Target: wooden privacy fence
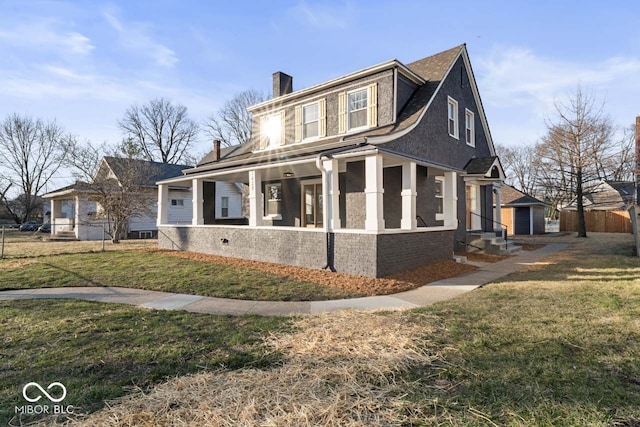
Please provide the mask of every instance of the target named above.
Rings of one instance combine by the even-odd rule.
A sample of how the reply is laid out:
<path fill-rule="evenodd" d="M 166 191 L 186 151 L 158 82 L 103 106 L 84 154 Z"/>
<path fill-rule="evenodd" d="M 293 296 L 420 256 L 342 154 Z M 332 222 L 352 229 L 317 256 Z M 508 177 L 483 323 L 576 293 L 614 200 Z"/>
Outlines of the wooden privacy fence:
<path fill-rule="evenodd" d="M 586 230 L 589 232 L 628 233 L 632 233 L 632 226 L 629 212 L 625 211 L 585 211 L 585 216 Z M 577 231 L 578 220 L 577 211 L 560 211 L 560 231 Z"/>

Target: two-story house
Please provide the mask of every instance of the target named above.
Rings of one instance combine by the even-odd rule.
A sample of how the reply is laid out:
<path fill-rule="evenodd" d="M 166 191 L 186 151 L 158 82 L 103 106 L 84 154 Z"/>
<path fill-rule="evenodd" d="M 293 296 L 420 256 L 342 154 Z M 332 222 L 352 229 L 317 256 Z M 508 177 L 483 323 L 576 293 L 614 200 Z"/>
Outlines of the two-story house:
<path fill-rule="evenodd" d="M 253 118 L 253 131 L 250 143 L 210 155 L 195 168 L 183 171 L 183 176 L 159 182 L 159 247 L 170 248 L 316 268 L 327 268 L 346 273 L 380 277 L 452 257 L 454 248 L 463 248 L 469 230 L 500 231 L 500 218 L 493 218 L 493 195 L 500 199 L 499 189 L 504 177 L 491 137 L 465 45 L 454 48 L 406 65 L 397 60 L 390 60 L 305 89 L 293 91 L 292 77 L 280 72 L 273 74 L 273 98 L 249 108 Z M 249 223 L 245 226 L 217 224 L 213 213 L 215 203 L 209 188 L 217 181 L 249 183 Z M 170 224 L 167 218 L 169 186 L 191 186 L 194 216 L 190 225 Z"/>

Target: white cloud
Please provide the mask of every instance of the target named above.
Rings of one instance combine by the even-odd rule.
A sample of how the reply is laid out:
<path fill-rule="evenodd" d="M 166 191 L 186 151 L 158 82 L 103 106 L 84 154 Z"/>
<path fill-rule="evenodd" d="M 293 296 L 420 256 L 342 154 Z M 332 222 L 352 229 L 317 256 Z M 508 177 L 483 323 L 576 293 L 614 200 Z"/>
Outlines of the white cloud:
<path fill-rule="evenodd" d="M 622 125 L 630 123 L 637 108 L 635 101 L 640 98 L 640 88 L 637 83 L 637 77 L 640 73 L 640 58 L 617 56 L 589 62 L 574 61 L 564 58 L 556 58 L 540 56 L 529 49 L 517 47 L 494 48 L 488 55 L 473 59 L 476 76 L 495 142 L 509 145 L 514 143 L 535 142 L 546 132 L 545 119 L 553 118 L 555 110 L 554 101 L 561 101 L 574 94 L 579 83 L 586 91 L 592 92 L 597 102 L 604 102 L 604 112 L 611 116 L 615 123 Z"/>
<path fill-rule="evenodd" d="M 527 49 L 513 47 L 494 49 L 489 56 L 477 60 L 479 80 L 483 96 L 489 103 L 500 107 L 533 106 L 539 115 L 553 107 L 553 100 L 575 91 L 578 83 L 597 92 L 606 91 L 640 72 L 640 59 L 615 57 L 592 63 L 573 62 L 561 59 L 540 57 Z"/>
<path fill-rule="evenodd" d="M 109 24 L 118 34 L 122 47 L 130 51 L 149 57 L 158 65 L 165 67 L 173 67 L 178 61 L 176 54 L 173 50 L 154 40 L 148 33 L 150 32 L 148 26 L 142 23 L 136 22 L 124 22 L 116 16 L 116 12 L 104 11 L 103 15 L 105 19 Z"/>
<path fill-rule="evenodd" d="M 29 22 L 15 22 L 7 29 L 7 23 L 3 23 L 4 30 L 0 30 L 0 39 L 12 47 L 26 47 L 41 50 L 49 50 L 54 49 L 60 54 L 65 54 L 70 53 L 78 55 L 89 55 L 95 47 L 87 36 L 75 31 L 62 31 L 58 28 L 62 25 L 54 20 L 34 17 L 29 19 Z"/>

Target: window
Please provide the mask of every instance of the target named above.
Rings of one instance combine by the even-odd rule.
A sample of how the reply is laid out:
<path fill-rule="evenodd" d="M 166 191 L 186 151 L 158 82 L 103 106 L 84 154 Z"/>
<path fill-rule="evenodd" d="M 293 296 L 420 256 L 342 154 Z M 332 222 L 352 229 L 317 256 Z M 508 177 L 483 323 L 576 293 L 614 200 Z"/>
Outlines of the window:
<path fill-rule="evenodd" d="M 265 149 L 280 146 L 282 141 L 282 123 L 283 121 L 281 113 L 273 114 L 262 118 L 261 123 L 261 148 Z"/>
<path fill-rule="evenodd" d="M 348 94 L 348 99 L 347 103 L 348 109 L 348 122 L 347 129 L 351 130 L 359 128 L 366 127 L 368 123 L 367 115 L 368 101 L 368 89 L 362 89 Z"/>
<path fill-rule="evenodd" d="M 139 238 L 142 239 L 149 239 L 153 238 L 153 232 L 151 231 L 140 231 L 139 234 Z"/>
<path fill-rule="evenodd" d="M 444 213 L 443 207 L 444 205 L 444 177 L 435 177 L 435 188 L 436 216 L 436 220 L 444 219 L 443 215 Z"/>
<path fill-rule="evenodd" d="M 315 103 L 302 107 L 302 123 L 303 139 L 314 138 L 319 136 L 319 103 Z"/>
<path fill-rule="evenodd" d="M 266 201 L 265 206 L 265 216 L 273 218 L 279 217 L 281 214 L 282 192 L 282 187 L 281 183 L 266 183 L 265 194 Z"/>
<path fill-rule="evenodd" d="M 449 97 L 448 100 L 448 131 L 449 135 L 457 139 L 459 138 L 458 129 L 458 104 L 453 98 Z"/>
<path fill-rule="evenodd" d="M 171 199 L 171 206 L 174 207 L 184 207 L 184 200 L 182 199 Z"/>
<path fill-rule="evenodd" d="M 474 117 L 474 113 L 467 109 L 466 108 L 465 115 L 466 143 L 471 146 L 475 147 L 475 130 Z"/>
<path fill-rule="evenodd" d="M 307 181 L 302 184 L 302 211 L 303 227 L 323 227 L 323 205 L 322 184 L 311 181 Z"/>
<path fill-rule="evenodd" d="M 225 196 L 221 197 L 221 217 L 225 218 L 230 216 L 229 215 L 229 197 Z"/>

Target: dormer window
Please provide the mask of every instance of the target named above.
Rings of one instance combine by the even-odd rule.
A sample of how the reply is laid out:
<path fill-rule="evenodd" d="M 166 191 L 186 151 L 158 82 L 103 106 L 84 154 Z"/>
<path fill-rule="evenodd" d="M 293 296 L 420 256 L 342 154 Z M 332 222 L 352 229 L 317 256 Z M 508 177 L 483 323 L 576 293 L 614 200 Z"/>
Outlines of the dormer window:
<path fill-rule="evenodd" d="M 366 127 L 368 122 L 367 117 L 368 97 L 368 93 L 367 89 L 363 89 L 354 92 L 348 93 L 348 112 L 347 116 L 348 120 L 347 129 L 350 130 Z"/>
<path fill-rule="evenodd" d="M 300 142 L 304 140 L 312 140 L 318 138 L 322 138 L 326 136 L 326 98 L 321 98 L 315 102 L 300 106 L 296 106 L 294 110 L 294 117 L 295 125 L 294 138 L 295 142 Z"/>
<path fill-rule="evenodd" d="M 284 119 L 284 111 L 279 113 L 273 114 L 266 116 L 261 119 L 260 136 L 260 148 L 262 149 L 273 148 L 282 145 L 283 134 L 282 130 Z"/>
<path fill-rule="evenodd" d="M 315 138 L 319 136 L 319 107 L 318 103 L 314 103 L 304 106 L 302 109 L 302 116 L 303 124 L 302 128 L 303 134 L 303 139 Z"/>

